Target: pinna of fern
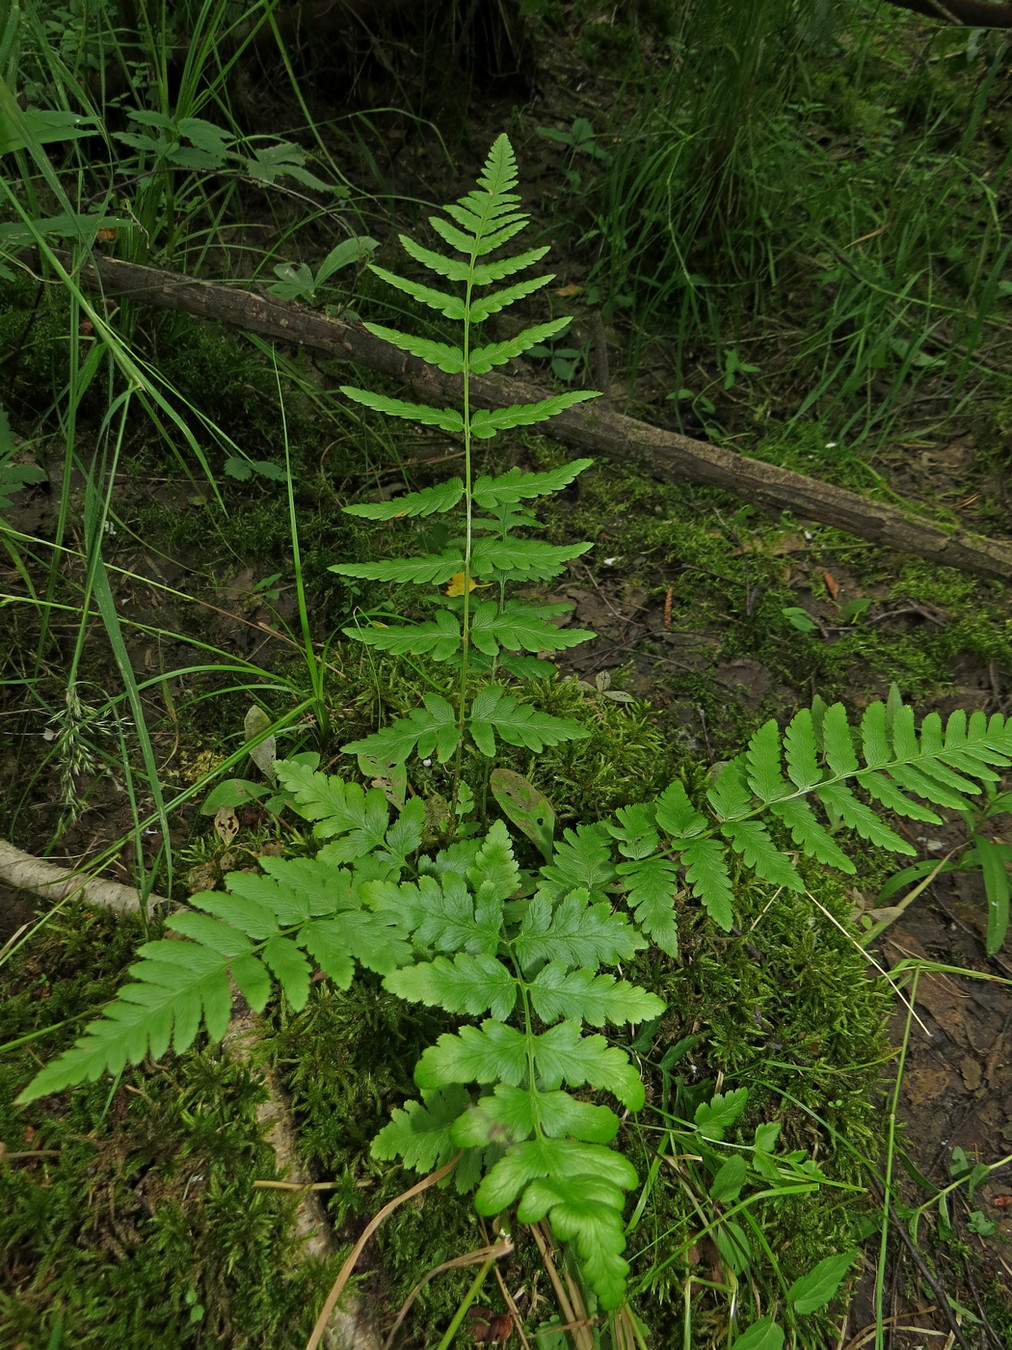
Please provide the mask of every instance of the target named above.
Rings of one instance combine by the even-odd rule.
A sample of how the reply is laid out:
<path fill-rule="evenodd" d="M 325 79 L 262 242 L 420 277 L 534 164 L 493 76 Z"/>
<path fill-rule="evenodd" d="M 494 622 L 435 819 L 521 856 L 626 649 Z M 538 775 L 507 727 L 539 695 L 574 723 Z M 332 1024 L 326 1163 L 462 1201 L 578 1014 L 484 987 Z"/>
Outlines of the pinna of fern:
<path fill-rule="evenodd" d="M 430 695 L 409 716 L 343 749 L 391 762 L 403 762 L 413 753 L 445 760 L 458 751 L 466 732 L 482 756 L 493 756 L 497 739 L 534 751 L 588 734 L 576 723 L 526 707 L 502 688 L 487 687 L 465 708 L 468 668 L 502 671 L 521 679 L 549 673 L 553 668 L 535 655 L 539 652 L 574 646 L 594 635 L 584 630 L 562 630 L 554 623 L 569 607 L 507 599 L 506 586 L 550 580 L 591 546 L 586 543 L 556 546 L 520 533 L 538 526 L 526 503 L 562 490 L 592 462 L 584 458 L 540 474 L 512 469 L 502 474 L 473 476 L 472 443 L 510 429 L 537 424 L 597 394 L 572 390 L 534 403 L 491 409 L 473 409 L 469 379 L 506 363 L 564 330 L 569 317 L 536 324 L 505 340 L 474 346 L 475 328 L 552 281 L 551 273 L 501 285 L 544 258 L 548 247 L 492 258 L 529 223 L 519 204 L 516 163 L 510 143 L 504 135 L 495 140 L 475 189 L 428 221 L 451 253 L 425 248 L 403 234 L 399 239 L 408 257 L 439 280 L 439 289 L 373 266 L 376 275 L 420 304 L 460 324 L 462 337 L 459 347 L 374 324 L 365 325 L 375 336 L 448 373 L 461 375 L 461 408 L 437 408 L 345 385 L 344 396 L 374 410 L 462 437 L 465 474 L 383 503 L 351 505 L 345 511 L 374 521 L 443 515 L 461 508 L 460 531 L 440 552 L 386 561 L 334 565 L 331 570 L 343 576 L 424 586 L 450 586 L 461 595 L 460 612 L 445 604 L 425 623 L 345 628 L 345 635 L 396 655 L 427 655 L 460 668 L 456 705 L 443 695 Z M 472 591 L 479 582 L 493 598 L 472 599 Z"/>

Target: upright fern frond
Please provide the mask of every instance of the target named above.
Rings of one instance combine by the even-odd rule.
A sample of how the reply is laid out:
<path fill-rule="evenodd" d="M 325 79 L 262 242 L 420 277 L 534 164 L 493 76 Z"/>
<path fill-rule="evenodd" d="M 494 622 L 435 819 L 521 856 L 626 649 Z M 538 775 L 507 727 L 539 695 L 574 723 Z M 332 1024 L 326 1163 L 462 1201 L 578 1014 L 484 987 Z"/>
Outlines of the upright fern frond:
<path fill-rule="evenodd" d="M 545 581 L 557 575 L 590 545 L 558 547 L 520 535 L 538 522 L 518 504 L 562 489 L 591 463 L 584 458 L 547 473 L 523 473 L 517 468 L 497 477 L 473 477 L 472 442 L 490 439 L 506 429 L 535 425 L 595 395 L 591 392 L 570 391 L 532 403 L 492 409 L 471 408 L 470 377 L 504 364 L 564 330 L 567 317 L 537 324 L 511 337 L 474 346 L 474 328 L 553 280 L 551 274 L 500 285 L 540 261 L 548 250 L 540 246 L 508 257 L 491 257 L 529 223 L 519 204 L 516 163 L 508 139 L 501 135 L 492 147 L 475 190 L 444 208 L 447 217 L 430 217 L 431 228 L 456 256 L 425 247 L 405 235 L 399 238 L 407 257 L 438 280 L 434 287 L 374 266 L 372 270 L 383 280 L 422 305 L 462 325 L 461 345 L 436 341 L 373 324 L 364 325 L 375 336 L 448 373 L 462 376 L 460 408 L 437 408 L 353 387 L 343 387 L 345 396 L 375 411 L 439 428 L 464 440 L 465 475 L 387 503 L 350 506 L 349 513 L 375 520 L 442 514 L 462 506 L 461 529 L 438 554 L 381 562 L 336 565 L 330 569 L 343 576 L 423 585 L 458 584 L 459 602 L 441 607 L 427 623 L 346 629 L 345 635 L 396 655 L 427 655 L 460 668 L 455 733 L 447 729 L 445 700 L 426 704 L 375 735 L 348 744 L 344 750 L 400 762 L 413 754 L 444 759 L 457 754 L 466 737 L 483 756 L 494 753 L 495 737 L 534 749 L 588 734 L 576 722 L 539 713 L 532 719 L 502 690 L 491 721 L 484 705 L 469 712 L 465 706 L 468 667 L 477 666 L 523 678 L 552 671 L 530 654 L 576 645 L 593 635 L 583 630 L 560 631 L 552 621 L 569 610 L 514 601 L 504 595 L 508 583 Z M 494 588 L 495 599 L 473 604 L 470 590 L 479 583 Z"/>

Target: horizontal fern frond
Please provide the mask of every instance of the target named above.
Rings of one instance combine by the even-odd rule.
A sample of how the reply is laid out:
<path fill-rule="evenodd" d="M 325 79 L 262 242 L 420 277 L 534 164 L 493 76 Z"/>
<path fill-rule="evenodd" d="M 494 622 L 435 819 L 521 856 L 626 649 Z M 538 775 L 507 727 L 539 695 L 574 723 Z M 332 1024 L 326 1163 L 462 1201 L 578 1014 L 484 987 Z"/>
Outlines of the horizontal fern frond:
<path fill-rule="evenodd" d="M 463 483 L 460 478 L 454 477 L 440 484 L 399 496 L 388 501 L 350 505 L 343 508 L 345 513 L 363 518 L 382 521 L 407 517 L 425 516 L 449 511 L 459 503 L 463 495 Z"/>
<path fill-rule="evenodd" d="M 494 478 L 484 475 L 479 476 L 473 486 L 473 498 L 481 510 L 494 511 L 507 504 L 514 505 L 521 501 L 559 492 L 573 482 L 577 476 L 593 464 L 593 459 L 578 459 L 556 469 L 539 473 L 525 472 L 516 467 Z"/>
<path fill-rule="evenodd" d="M 457 409 L 451 408 L 438 409 L 428 405 L 417 404 L 349 386 L 341 386 L 341 392 L 347 397 L 370 409 L 425 425 L 435 426 L 450 434 L 460 434 L 464 428 L 462 415 Z"/>
<path fill-rule="evenodd" d="M 461 629 L 458 617 L 446 611 L 438 611 L 433 621 L 412 626 L 347 628 L 342 630 L 346 636 L 397 656 L 408 654 L 423 655 L 430 653 L 435 661 L 449 660 L 460 653 L 461 645 Z"/>
<path fill-rule="evenodd" d="M 557 336 L 567 328 L 571 321 L 568 316 L 530 327 L 510 339 L 486 345 L 472 350 L 468 360 L 468 370 L 474 374 L 482 374 L 513 359 L 538 344 L 546 342 Z"/>
<path fill-rule="evenodd" d="M 340 575 L 372 580 L 422 584 L 442 584 L 464 569 L 464 561 L 461 553 L 447 555 L 417 557 L 377 562 L 331 565 L 328 570 Z"/>
<path fill-rule="evenodd" d="M 797 712 L 782 733 L 771 719 L 754 733 L 744 754 L 726 765 L 706 792 L 710 818 L 690 801 L 682 783 L 674 783 L 654 803 L 620 812 L 610 830 L 629 861 L 618 866 L 631 904 L 643 917 L 663 934 L 664 889 L 673 903 L 679 880 L 661 862 L 665 852 L 676 855 L 689 887 L 719 925 L 729 931 L 733 920 L 733 892 L 727 845 L 760 881 L 794 890 L 804 889 L 794 859 L 779 845 L 762 820 L 767 815 L 787 826 L 796 851 L 851 874 L 857 869 L 813 808 L 823 809 L 831 827 L 842 824 L 873 845 L 912 856 L 917 850 L 879 816 L 877 806 L 918 821 L 940 823 L 935 806 L 969 811 L 967 796 L 981 792 L 980 782 L 993 783 L 996 768 L 1012 765 L 1012 718 L 956 715 L 943 728 L 939 717 L 929 714 L 918 733 L 911 710 L 874 703 L 867 708 L 855 729 L 841 704 Z M 668 841 L 656 845 L 654 825 L 667 833 Z"/>
<path fill-rule="evenodd" d="M 559 414 L 578 404 L 601 396 L 597 391 L 569 391 L 532 404 L 516 405 L 488 410 L 479 409 L 472 414 L 470 429 L 473 436 L 479 439 L 490 439 L 499 431 L 539 423 Z"/>
<path fill-rule="evenodd" d="M 202 1024 L 212 1042 L 222 1040 L 233 1008 L 233 982 L 256 1012 L 263 1009 L 276 982 L 295 1009 L 305 1005 L 312 973 L 308 955 L 343 989 L 351 982 L 356 960 L 385 976 L 412 953 L 392 916 L 365 911 L 351 884 L 351 874 L 316 860 L 271 860 L 271 877 L 232 872 L 226 879 L 230 894 L 208 892 L 192 897 L 192 904 L 209 912 L 173 915 L 166 925 L 183 940 L 160 939 L 143 945 L 117 998 L 68 1050 L 43 1068 L 19 1097 L 21 1103 L 141 1062 L 148 1055 L 159 1059 L 171 1046 L 179 1054 L 191 1047 Z"/>

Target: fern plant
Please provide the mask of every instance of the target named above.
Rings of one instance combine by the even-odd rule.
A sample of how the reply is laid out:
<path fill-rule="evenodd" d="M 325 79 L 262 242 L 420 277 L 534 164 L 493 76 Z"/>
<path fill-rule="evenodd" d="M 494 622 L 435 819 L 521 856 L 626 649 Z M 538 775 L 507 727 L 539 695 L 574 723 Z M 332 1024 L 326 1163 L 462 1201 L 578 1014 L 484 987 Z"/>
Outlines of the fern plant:
<path fill-rule="evenodd" d="M 607 822 L 581 825 L 555 840 L 549 804 L 518 776 L 496 796 L 546 857 L 536 875 L 522 874 L 503 822 L 428 855 L 422 849 L 426 805 L 413 797 L 393 816 L 385 793 L 317 772 L 313 755 L 274 764 L 280 790 L 293 810 L 311 822 L 319 849 L 313 857 L 260 859 L 263 874 L 229 873 L 224 892 L 203 892 L 167 923 L 172 936 L 144 944 L 120 994 L 70 1048 L 39 1072 L 18 1098 L 23 1103 L 193 1044 L 202 1026 L 213 1042 L 225 1035 L 235 986 L 258 1012 L 277 988 L 296 1010 L 306 1005 L 315 966 L 342 989 L 351 985 L 357 965 L 377 973 L 395 996 L 446 1011 L 456 1022 L 422 1056 L 414 1072 L 419 1096 L 399 1107 L 374 1140 L 374 1155 L 425 1170 L 460 1154 L 453 1176 L 484 1214 L 514 1206 L 521 1221 L 549 1220 L 557 1237 L 572 1244 L 588 1284 L 606 1310 L 626 1298 L 624 1197 L 637 1181 L 633 1166 L 616 1147 L 619 1116 L 596 1092 L 635 1112 L 645 1091 L 628 1053 L 599 1029 L 659 1018 L 662 1000 L 612 972 L 648 944 L 676 954 L 679 923 L 691 896 L 724 931 L 733 926 L 736 887 L 754 882 L 802 890 L 799 857 L 854 873 L 841 830 L 900 853 L 914 851 L 880 813 L 937 823 L 937 808 L 968 809 L 968 801 L 1012 763 L 1012 719 L 955 713 L 945 722 L 930 714 L 917 729 L 912 712 L 895 698 L 870 706 L 855 727 L 841 705 L 801 710 L 782 730 L 769 720 L 700 793 L 677 780 L 654 800 L 623 807 Z M 412 753 L 460 757 L 466 735 L 481 755 L 492 756 L 497 738 L 534 749 L 583 733 L 580 726 L 521 705 L 500 675 L 525 676 L 533 652 L 588 637 L 554 629 L 557 612 L 506 597 L 509 582 L 551 576 L 573 553 L 516 536 L 534 522 L 521 504 L 556 490 L 587 465 L 583 460 L 553 473 L 471 478 L 470 441 L 510 425 L 527 425 L 584 397 L 572 394 L 497 415 L 469 411 L 467 377 L 555 333 L 563 320 L 472 351 L 471 326 L 537 287 L 526 281 L 475 299 L 474 287 L 489 286 L 542 256 L 539 249 L 503 264 L 478 262 L 520 229 L 512 151 L 500 137 L 478 184 L 435 229 L 465 260 L 457 263 L 404 241 L 412 257 L 465 288 L 461 300 L 396 277 L 394 284 L 463 321 L 460 349 L 378 329 L 400 346 L 463 374 L 464 398 L 460 414 L 349 390 L 362 403 L 461 433 L 466 445 L 465 477 L 384 505 L 351 508 L 379 519 L 463 509 L 463 534 L 437 555 L 336 569 L 353 576 L 442 584 L 460 576 L 461 610 L 443 605 L 429 624 L 349 633 L 383 650 L 428 655 L 460 671 L 455 704 L 439 697 L 346 749 L 402 765 Z M 497 589 L 497 599 L 471 604 L 471 584 L 479 576 Z M 468 671 L 484 662 L 488 681 L 469 699 Z"/>
<path fill-rule="evenodd" d="M 447 760 L 460 753 L 465 737 L 488 759 L 495 755 L 496 739 L 534 751 L 588 734 L 577 722 L 549 715 L 519 702 L 502 684 L 490 680 L 468 703 L 468 675 L 474 666 L 524 679 L 554 671 L 536 652 L 576 646 L 594 635 L 586 630 L 557 628 L 554 622 L 572 607 L 531 603 L 506 596 L 508 584 L 547 581 L 591 546 L 587 543 L 557 547 L 519 534 L 538 525 L 526 503 L 566 488 L 592 461 L 583 458 L 544 474 L 513 469 L 499 476 L 474 475 L 473 444 L 505 430 L 537 424 L 597 394 L 574 390 L 533 403 L 489 410 L 471 408 L 471 376 L 489 372 L 563 331 L 569 317 L 534 325 L 505 340 L 474 345 L 476 328 L 553 280 L 551 273 L 499 285 L 540 261 L 549 249 L 540 247 L 507 257 L 491 257 L 527 226 L 529 217 L 518 207 L 516 162 L 508 139 L 502 134 L 492 147 L 475 189 L 428 222 L 456 256 L 426 248 L 403 234 L 399 240 L 410 259 L 457 292 L 438 289 L 373 266 L 372 272 L 403 293 L 461 326 L 460 346 L 439 342 L 373 324 L 364 325 L 373 334 L 444 372 L 461 375 L 461 407 L 437 408 L 344 385 L 341 393 L 366 407 L 462 437 L 465 474 L 387 502 L 346 506 L 347 513 L 373 520 L 441 516 L 458 509 L 460 529 L 438 553 L 384 561 L 334 565 L 330 571 L 360 579 L 447 587 L 446 597 L 460 596 L 460 604 L 442 605 L 430 620 L 418 624 L 344 629 L 346 636 L 396 655 L 426 655 L 457 668 L 459 675 L 455 703 L 437 693 L 425 697 L 423 705 L 376 733 L 342 747 L 387 764 L 402 764 L 413 754 Z M 491 591 L 492 599 L 474 600 L 478 585 Z"/>

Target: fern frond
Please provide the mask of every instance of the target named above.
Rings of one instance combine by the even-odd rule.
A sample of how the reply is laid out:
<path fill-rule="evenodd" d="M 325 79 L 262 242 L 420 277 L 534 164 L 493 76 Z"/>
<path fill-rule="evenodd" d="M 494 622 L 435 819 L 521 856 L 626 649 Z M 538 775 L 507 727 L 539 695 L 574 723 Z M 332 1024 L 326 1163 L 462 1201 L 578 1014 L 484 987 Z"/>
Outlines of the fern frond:
<path fill-rule="evenodd" d="M 365 911 L 350 882 L 350 874 L 312 860 L 263 859 L 272 869 L 269 877 L 233 872 L 226 877 L 229 895 L 209 891 L 191 898 L 204 913 L 185 912 L 171 917 L 166 925 L 183 940 L 161 939 L 144 944 L 128 973 L 130 979 L 99 1019 L 90 1023 L 75 1044 L 40 1071 L 18 1099 L 24 1102 L 141 1062 L 147 1054 L 159 1059 L 171 1045 L 177 1054 L 190 1048 L 202 1024 L 213 1042 L 223 1038 L 232 1012 L 232 980 L 256 1012 L 263 1009 L 276 981 L 295 1008 L 305 1005 L 311 972 L 307 952 L 339 987 L 348 987 L 357 961 L 387 976 L 412 953 L 394 917 Z"/>
<path fill-rule="evenodd" d="M 466 315 L 469 324 L 476 325 L 520 300 L 541 289 L 555 279 L 554 274 L 543 274 L 472 299 L 467 308 Z"/>
<path fill-rule="evenodd" d="M 530 652 L 559 650 L 572 647 L 594 638 L 594 634 L 588 630 L 558 628 L 543 617 L 547 611 L 558 610 L 555 606 L 540 607 L 509 603 L 501 609 L 492 601 L 478 604 L 471 617 L 471 641 L 474 647 L 489 656 L 495 656 L 501 647 L 514 651 L 524 650 Z"/>
<path fill-rule="evenodd" d="M 472 554 L 472 574 L 484 577 L 507 571 L 531 580 L 544 580 L 558 574 L 564 563 L 584 554 L 592 545 L 588 543 L 565 546 L 554 546 L 539 540 L 503 540 L 483 538 L 475 541 Z"/>
<path fill-rule="evenodd" d="M 511 257 L 483 264 L 450 258 L 418 244 L 408 236 L 399 235 L 400 242 L 406 253 L 429 270 L 448 280 L 458 282 L 470 282 L 475 285 L 489 285 L 537 263 L 550 251 L 548 246 L 542 246 Z"/>
<path fill-rule="evenodd" d="M 464 321 L 469 317 L 467 305 L 462 297 L 434 289 L 400 276 L 378 266 L 370 264 L 370 269 L 373 273 L 393 287 L 447 318 L 456 321 Z"/>
<path fill-rule="evenodd" d="M 408 493 L 385 502 L 356 504 L 343 508 L 346 514 L 378 521 L 428 515 L 447 512 L 459 503 L 463 495 L 463 481 L 455 476 L 445 482 L 417 491 Z"/>
<path fill-rule="evenodd" d="M 476 503 L 482 510 L 494 511 L 504 504 L 516 504 L 521 501 L 560 492 L 594 463 L 592 459 L 577 459 L 557 469 L 539 473 L 527 472 L 514 467 L 507 472 L 494 478 L 484 474 L 476 480 L 473 489 L 473 496 Z"/>
<path fill-rule="evenodd" d="M 360 404 L 376 411 L 426 425 L 436 426 L 449 434 L 458 434 L 464 431 L 464 422 L 459 410 L 452 408 L 437 409 L 429 405 L 417 404 L 349 386 L 342 386 L 341 391 L 345 396 Z"/>
<path fill-rule="evenodd" d="M 446 700 L 437 695 L 427 695 L 423 707 L 414 709 L 405 717 L 397 719 L 387 727 L 363 739 L 347 743 L 340 748 L 346 753 L 363 754 L 398 764 L 404 763 L 415 752 L 421 759 L 434 755 L 442 761 L 448 760 L 454 753 L 460 741 L 460 731 L 455 710 Z"/>
<path fill-rule="evenodd" d="M 480 691 L 473 700 L 468 713 L 468 725 L 475 743 L 481 753 L 490 758 L 494 756 L 496 734 L 508 744 L 539 752 L 547 745 L 552 746 L 568 740 L 583 739 L 590 735 L 587 729 L 568 719 L 562 719 L 519 703 L 497 686 L 491 685 Z"/>
<path fill-rule="evenodd" d="M 465 358 L 463 350 L 459 347 L 410 334 L 372 323 L 364 323 L 366 330 L 380 339 L 449 374 L 461 374 L 465 369 Z M 474 369 L 469 361 L 467 369 Z"/>
<path fill-rule="evenodd" d="M 629 958 L 647 942 L 624 915 L 613 910 L 608 902 L 592 903 L 588 891 L 577 888 L 555 903 L 550 894 L 540 889 L 531 900 L 518 932 L 511 945 L 513 955 L 526 975 L 534 972 L 545 962 L 557 960 L 569 967 L 585 966 L 595 969 L 601 965 L 613 965 Z"/>
<path fill-rule="evenodd" d="M 331 565 L 328 570 L 340 575 L 370 580 L 439 585 L 447 582 L 457 573 L 463 571 L 464 561 L 460 554 L 450 555 L 432 555 L 381 562 Z"/>
<path fill-rule="evenodd" d="M 531 404 L 515 405 L 493 409 L 479 409 L 472 414 L 470 426 L 471 434 L 478 439 L 490 439 L 500 431 L 539 423 L 559 414 L 578 404 L 601 396 L 598 391 L 570 391 Z"/>
<path fill-rule="evenodd" d="M 470 354 L 467 369 L 474 374 L 482 374 L 515 358 L 538 344 L 549 341 L 565 330 L 571 322 L 571 318 L 564 317 L 527 328 L 512 338 L 474 349 Z"/>
<path fill-rule="evenodd" d="M 439 610 L 432 622 L 396 627 L 373 626 L 366 628 L 346 628 L 342 630 L 345 636 L 395 655 L 415 654 L 420 655 L 431 654 L 435 661 L 447 661 L 460 653 L 462 643 L 460 622 L 457 616 L 447 611 Z"/>
<path fill-rule="evenodd" d="M 648 936 L 657 947 L 673 957 L 678 955 L 678 932 L 673 907 L 674 898 L 679 890 L 680 874 L 678 867 L 672 860 L 661 856 L 620 862 L 616 869 L 626 888 L 628 906 L 633 912 L 637 927 Z"/>

